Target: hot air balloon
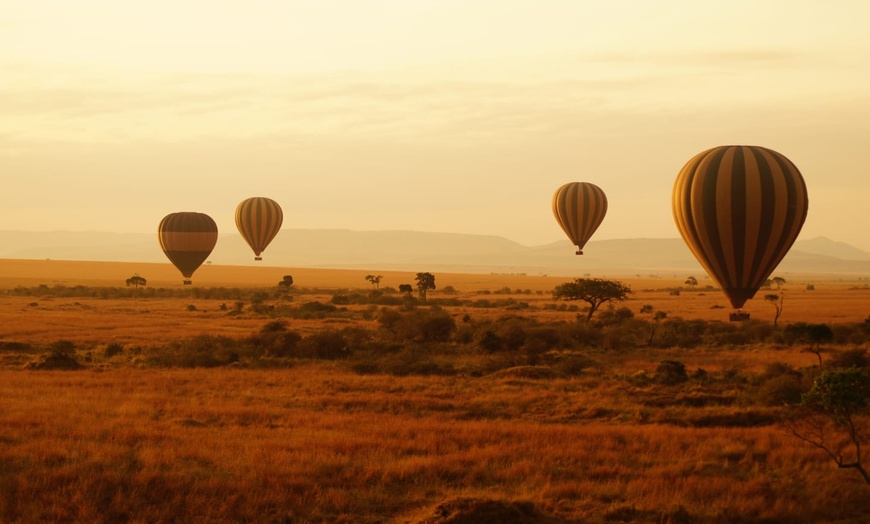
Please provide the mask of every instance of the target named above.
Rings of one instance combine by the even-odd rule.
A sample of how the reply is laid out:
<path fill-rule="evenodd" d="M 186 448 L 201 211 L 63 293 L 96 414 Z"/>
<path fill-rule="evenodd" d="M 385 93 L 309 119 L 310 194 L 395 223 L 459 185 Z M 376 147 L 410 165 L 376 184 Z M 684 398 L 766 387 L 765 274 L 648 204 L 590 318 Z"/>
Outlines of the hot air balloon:
<path fill-rule="evenodd" d="M 695 256 L 708 273 L 720 286 L 734 308 L 739 310 L 757 291 L 781 261 L 796 239 L 806 218 L 808 205 L 806 185 L 797 167 L 783 155 L 764 147 L 731 145 L 715 147 L 699 153 L 686 163 L 678 175 L 673 189 L 672 206 L 675 221 L 681 235 Z M 747 314 L 739 313 L 731 319 L 749 318 Z"/>
<path fill-rule="evenodd" d="M 235 222 L 240 233 L 255 253 L 255 260 L 262 260 L 261 254 L 280 230 L 283 220 L 283 213 L 281 208 L 274 200 L 263 197 L 252 197 L 241 202 L 237 207 L 235 213 Z"/>
<path fill-rule="evenodd" d="M 594 184 L 582 182 L 572 182 L 562 186 L 555 192 L 552 202 L 552 209 L 557 221 L 570 239 L 578 248 L 577 255 L 583 255 L 583 247 L 600 225 L 607 211 L 607 200 L 603 191 Z"/>
<path fill-rule="evenodd" d="M 193 272 L 207 259 L 217 242 L 218 232 L 216 224 L 212 218 L 205 214 L 196 212 L 180 212 L 169 214 L 161 220 L 158 229 L 158 238 L 162 249 L 171 262 L 185 277 L 184 284 L 189 286 Z"/>

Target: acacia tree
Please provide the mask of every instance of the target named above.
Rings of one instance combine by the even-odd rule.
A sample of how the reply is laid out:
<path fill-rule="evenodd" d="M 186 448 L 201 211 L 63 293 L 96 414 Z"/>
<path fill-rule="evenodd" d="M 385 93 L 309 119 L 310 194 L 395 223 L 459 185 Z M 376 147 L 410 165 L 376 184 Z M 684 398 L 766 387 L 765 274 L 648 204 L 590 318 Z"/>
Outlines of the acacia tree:
<path fill-rule="evenodd" d="M 779 295 L 777 294 L 767 294 L 764 296 L 764 300 L 772 304 L 775 308 L 774 327 L 776 327 L 778 323 L 778 320 L 781 315 L 783 310 L 784 294 Z"/>
<path fill-rule="evenodd" d="M 632 293 L 631 288 L 622 282 L 596 278 L 577 278 L 572 282 L 567 282 L 556 286 L 552 294 L 555 300 L 580 300 L 589 303 L 589 310 L 586 318 L 587 322 L 602 304 L 613 301 L 621 301 L 626 299 L 628 294 Z"/>
<path fill-rule="evenodd" d="M 689 286 L 690 289 L 693 289 L 698 283 L 697 279 L 693 276 L 689 276 L 684 283 L 684 284 Z"/>
<path fill-rule="evenodd" d="M 412 285 L 408 284 L 401 284 L 398 286 L 398 290 L 402 293 L 406 293 L 405 294 L 410 297 L 411 293 L 413 292 L 413 288 Z"/>
<path fill-rule="evenodd" d="M 428 272 L 424 272 L 420 273 L 417 273 L 415 279 L 417 284 L 416 285 L 421 301 L 426 301 L 427 291 L 436 289 L 435 282 L 435 276 Z"/>
<path fill-rule="evenodd" d="M 135 274 L 126 280 L 126 284 L 128 287 L 132 285 L 137 290 L 139 286 L 145 286 L 147 283 L 146 279 L 142 277 L 137 274 Z"/>
<path fill-rule="evenodd" d="M 870 475 L 862 463 L 862 445 L 870 442 L 870 426 L 867 416 L 870 411 L 870 375 L 856 368 L 826 371 L 817 377 L 811 390 L 803 395 L 798 410 L 783 424 L 793 435 L 823 451 L 842 469 L 856 469 L 863 477 L 866 483 L 870 486 Z"/>
<path fill-rule="evenodd" d="M 772 277 L 771 282 L 777 286 L 777 290 L 781 289 L 782 285 L 786 283 L 786 281 L 784 278 L 780 277 L 776 276 L 778 277 Z"/>
<path fill-rule="evenodd" d="M 832 329 L 829 325 L 823 323 L 817 324 L 810 324 L 803 322 L 797 322 L 792 324 L 788 324 L 784 331 L 788 340 L 802 342 L 809 344 L 803 351 L 815 354 L 818 359 L 820 369 L 823 365 L 821 354 L 823 351 L 822 343 L 834 340 L 834 333 Z"/>
<path fill-rule="evenodd" d="M 365 279 L 370 282 L 375 290 L 379 289 L 379 284 L 381 280 L 383 277 L 382 275 L 370 275 L 372 274 L 365 276 Z"/>

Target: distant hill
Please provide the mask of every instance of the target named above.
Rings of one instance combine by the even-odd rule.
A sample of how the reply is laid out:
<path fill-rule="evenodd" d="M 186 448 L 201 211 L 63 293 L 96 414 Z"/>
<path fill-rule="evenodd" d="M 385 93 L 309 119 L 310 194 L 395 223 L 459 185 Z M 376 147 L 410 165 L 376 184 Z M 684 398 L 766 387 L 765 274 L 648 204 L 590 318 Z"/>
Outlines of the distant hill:
<path fill-rule="evenodd" d="M 222 234 L 209 260 L 212 264 L 291 267 L 369 269 L 479 273 L 516 273 L 576 276 L 588 273 L 598 275 L 673 274 L 678 275 L 704 272 L 680 238 L 650 239 L 646 238 L 591 241 L 585 248 L 582 256 L 573 255 L 577 249 L 566 240 L 540 246 L 525 246 L 499 236 L 406 231 L 366 231 L 286 229 L 281 231 L 264 253 L 262 262 L 254 262 L 252 252 L 237 233 Z M 98 232 L 34 232 L 0 231 L 0 258 L 112 261 L 129 262 L 167 262 L 153 234 L 125 234 Z M 797 242 L 779 268 L 779 272 L 835 274 L 870 274 L 870 253 L 844 243 L 819 237 Z"/>

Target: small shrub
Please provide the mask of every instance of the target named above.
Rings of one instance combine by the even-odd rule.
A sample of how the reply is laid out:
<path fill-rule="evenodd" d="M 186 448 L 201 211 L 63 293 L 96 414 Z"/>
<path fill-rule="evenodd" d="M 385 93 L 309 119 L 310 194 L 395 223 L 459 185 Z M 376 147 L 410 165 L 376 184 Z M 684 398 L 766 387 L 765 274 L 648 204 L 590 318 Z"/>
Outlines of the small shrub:
<path fill-rule="evenodd" d="M 861 348 L 855 348 L 836 353 L 828 359 L 828 365 L 835 368 L 853 368 L 864 369 L 870 367 L 870 358 L 867 354 L 867 349 Z"/>
<path fill-rule="evenodd" d="M 301 340 L 298 345 L 297 355 L 304 358 L 325 359 L 330 360 L 347 358 L 351 353 L 346 338 L 341 332 L 331 329 L 327 329 L 312 334 Z"/>
<path fill-rule="evenodd" d="M 74 370 L 83 367 L 76 358 L 74 342 L 66 340 L 59 340 L 49 345 L 47 354 L 29 364 L 29 368 L 44 370 Z"/>
<path fill-rule="evenodd" d="M 778 406 L 794 404 L 800 402 L 801 396 L 806 390 L 803 384 L 800 376 L 786 374 L 769 379 L 759 386 L 755 396 L 756 400 L 762 404 L 772 406 Z"/>
<path fill-rule="evenodd" d="M 122 353 L 123 351 L 123 346 L 119 343 L 110 343 L 106 345 L 102 355 L 106 358 L 111 358 Z"/>
<path fill-rule="evenodd" d="M 688 379 L 684 363 L 678 361 L 666 360 L 662 360 L 656 369 L 654 376 L 654 381 L 660 384 L 667 385 L 674 385 L 686 382 Z"/>

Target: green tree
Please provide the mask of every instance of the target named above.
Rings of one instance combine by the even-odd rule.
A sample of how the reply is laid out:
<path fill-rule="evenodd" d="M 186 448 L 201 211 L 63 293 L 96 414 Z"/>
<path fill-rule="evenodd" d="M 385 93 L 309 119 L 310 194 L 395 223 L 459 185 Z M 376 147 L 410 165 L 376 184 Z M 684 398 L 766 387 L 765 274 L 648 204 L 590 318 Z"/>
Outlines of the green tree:
<path fill-rule="evenodd" d="M 852 368 L 825 371 L 815 379 L 812 389 L 803 395 L 798 409 L 785 423 L 786 428 L 795 436 L 823 451 L 842 469 L 856 469 L 863 477 L 866 483 L 870 485 L 870 475 L 862 463 L 862 446 L 870 440 L 870 426 L 867 416 L 870 411 L 870 376 L 860 370 Z"/>
<path fill-rule="evenodd" d="M 416 279 L 416 285 L 420 299 L 425 302 L 428 291 L 436 289 L 435 282 L 435 276 L 428 272 L 416 273 L 415 281 Z"/>
<path fill-rule="evenodd" d="M 772 304 L 775 309 L 774 327 L 776 327 L 783 310 L 784 294 L 764 294 L 764 300 Z"/>
<path fill-rule="evenodd" d="M 379 284 L 381 280 L 383 277 L 382 275 L 370 275 L 365 275 L 365 279 L 370 282 L 375 290 L 379 289 Z"/>
<path fill-rule="evenodd" d="M 567 282 L 559 285 L 553 290 L 553 295 L 556 300 L 580 300 L 589 303 L 589 310 L 586 318 L 587 322 L 602 304 L 613 301 L 622 301 L 626 299 L 628 294 L 632 293 L 631 288 L 622 282 L 596 278 L 577 278 L 572 282 Z"/>

